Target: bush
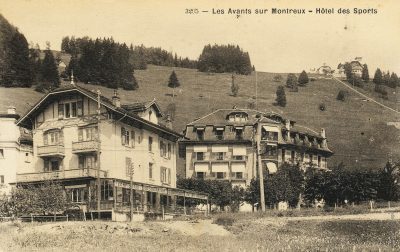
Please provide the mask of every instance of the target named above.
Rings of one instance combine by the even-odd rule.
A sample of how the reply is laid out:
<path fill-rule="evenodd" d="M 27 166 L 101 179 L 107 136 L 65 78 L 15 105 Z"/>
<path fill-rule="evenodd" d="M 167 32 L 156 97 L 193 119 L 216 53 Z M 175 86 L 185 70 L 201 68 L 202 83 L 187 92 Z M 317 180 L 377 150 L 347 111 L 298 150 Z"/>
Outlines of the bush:
<path fill-rule="evenodd" d="M 336 99 L 340 101 L 345 101 L 346 97 L 348 94 L 348 92 L 344 90 L 340 90 L 338 93 L 337 97 Z"/>
<path fill-rule="evenodd" d="M 216 225 L 221 225 L 225 227 L 228 226 L 232 226 L 235 220 L 231 217 L 225 216 L 221 217 L 219 217 L 212 223 L 218 224 Z"/>
<path fill-rule="evenodd" d="M 34 90 L 40 93 L 44 93 L 46 92 L 46 88 L 44 84 L 40 84 L 36 85 L 36 86 Z"/>
<path fill-rule="evenodd" d="M 325 111 L 326 109 L 326 105 L 323 103 L 322 102 L 319 106 L 319 108 L 321 111 Z"/>

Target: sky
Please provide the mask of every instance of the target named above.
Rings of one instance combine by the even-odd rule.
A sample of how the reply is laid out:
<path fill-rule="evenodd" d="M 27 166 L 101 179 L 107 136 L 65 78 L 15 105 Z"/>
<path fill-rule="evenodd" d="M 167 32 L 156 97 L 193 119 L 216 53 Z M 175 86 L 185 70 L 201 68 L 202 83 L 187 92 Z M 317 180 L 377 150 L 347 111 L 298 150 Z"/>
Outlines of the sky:
<path fill-rule="evenodd" d="M 237 44 L 250 54 L 251 61 L 258 71 L 273 72 L 298 72 L 312 68 L 317 68 L 325 63 L 336 69 L 339 63 L 362 57 L 362 62 L 368 64 L 371 76 L 378 66 L 385 71 L 389 70 L 400 73 L 400 4 L 393 0 L 371 1 L 328 1 L 278 0 L 223 1 L 177 0 L 162 1 L 156 0 L 36 0 L 0 0 L 0 13 L 21 31 L 29 42 L 37 43 L 45 49 L 46 41 L 50 42 L 52 50 L 60 50 L 61 39 L 65 36 L 113 37 L 115 41 L 136 45 L 156 46 L 192 59 L 197 59 L 205 44 Z M 304 8 L 315 12 L 315 8 L 335 8 L 335 14 L 271 15 L 271 8 Z M 358 15 L 354 14 L 337 14 L 339 8 L 377 9 L 377 14 Z M 229 8 L 236 9 L 252 9 L 252 15 L 243 14 L 239 17 L 227 13 Z M 199 9 L 199 14 L 186 14 L 185 9 Z M 254 14 L 255 9 L 269 9 L 267 14 Z M 213 10 L 224 9 L 225 14 L 213 14 Z"/>

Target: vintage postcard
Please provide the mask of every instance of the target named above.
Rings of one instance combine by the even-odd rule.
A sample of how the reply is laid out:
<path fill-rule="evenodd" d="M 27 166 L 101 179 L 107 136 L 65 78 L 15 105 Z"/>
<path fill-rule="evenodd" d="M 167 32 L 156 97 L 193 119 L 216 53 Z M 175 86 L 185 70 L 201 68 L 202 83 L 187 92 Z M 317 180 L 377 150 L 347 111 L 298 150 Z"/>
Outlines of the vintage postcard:
<path fill-rule="evenodd" d="M 393 0 L 372 1 L 278 0 L 241 1 L 79 0 L 0 0 L 0 251 L 372 251 L 400 251 L 400 4 Z"/>

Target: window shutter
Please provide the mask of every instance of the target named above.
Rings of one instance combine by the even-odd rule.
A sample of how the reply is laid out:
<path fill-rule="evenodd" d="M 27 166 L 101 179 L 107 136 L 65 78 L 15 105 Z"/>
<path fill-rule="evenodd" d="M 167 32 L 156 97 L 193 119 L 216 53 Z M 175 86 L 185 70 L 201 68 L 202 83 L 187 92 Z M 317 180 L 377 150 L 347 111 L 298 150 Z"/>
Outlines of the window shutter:
<path fill-rule="evenodd" d="M 83 114 L 83 101 L 78 101 L 77 104 L 77 114 L 78 116 L 82 116 Z"/>
<path fill-rule="evenodd" d="M 45 159 L 44 162 L 44 169 L 45 171 L 49 171 L 49 160 Z"/>
<path fill-rule="evenodd" d="M 79 168 L 82 169 L 84 168 L 84 156 L 79 156 Z"/>
<path fill-rule="evenodd" d="M 83 141 L 83 129 L 78 129 L 78 141 Z"/>
<path fill-rule="evenodd" d="M 48 134 L 46 133 L 44 134 L 43 135 L 43 141 L 44 145 L 48 145 Z"/>
<path fill-rule="evenodd" d="M 168 159 L 171 159 L 171 145 L 172 144 L 168 143 Z"/>
<path fill-rule="evenodd" d="M 127 129 L 126 131 L 125 134 L 126 132 L 125 141 L 126 145 L 130 146 L 129 145 L 129 141 L 130 139 L 129 132 Z"/>
<path fill-rule="evenodd" d="M 170 169 L 166 169 L 168 170 L 168 182 L 170 185 L 171 181 L 171 170 Z"/>
<path fill-rule="evenodd" d="M 124 145 L 125 145 L 125 128 L 122 127 L 121 130 L 121 144 Z"/>
<path fill-rule="evenodd" d="M 60 131 L 58 135 L 59 135 L 59 141 L 58 142 L 59 144 L 63 144 L 64 140 L 63 139 L 63 131 Z"/>
<path fill-rule="evenodd" d="M 59 118 L 63 118 L 64 116 L 64 104 L 60 103 L 62 104 L 58 104 L 58 116 Z"/>
<path fill-rule="evenodd" d="M 135 147 L 135 131 L 131 131 L 131 146 L 134 147 Z"/>

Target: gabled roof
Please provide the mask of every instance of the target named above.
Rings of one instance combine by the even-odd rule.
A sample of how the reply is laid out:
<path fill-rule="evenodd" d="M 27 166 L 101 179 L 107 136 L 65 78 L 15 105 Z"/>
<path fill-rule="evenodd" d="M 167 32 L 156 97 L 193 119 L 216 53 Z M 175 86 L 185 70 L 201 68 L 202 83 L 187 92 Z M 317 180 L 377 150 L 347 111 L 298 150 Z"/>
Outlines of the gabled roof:
<path fill-rule="evenodd" d="M 162 117 L 163 115 L 161 110 L 155 99 L 151 100 L 153 101 L 141 102 L 137 102 L 126 104 L 121 105 L 122 108 L 130 112 L 136 113 L 141 112 L 142 112 L 152 107 L 154 108 L 157 114 L 157 116 Z"/>
<path fill-rule="evenodd" d="M 44 96 L 23 116 L 17 121 L 17 125 L 32 128 L 32 123 L 31 118 L 41 111 L 41 109 L 47 105 L 51 101 L 65 95 L 69 93 L 79 93 L 97 102 L 97 94 L 78 85 L 66 84 L 50 92 Z M 107 110 L 120 115 L 122 117 L 126 117 L 135 121 L 142 125 L 144 127 L 152 131 L 160 131 L 165 134 L 178 138 L 183 136 L 182 135 L 164 126 L 153 123 L 142 118 L 137 115 L 137 114 L 125 109 L 121 107 L 117 107 L 113 104 L 111 100 L 101 95 L 100 96 L 100 101 L 101 105 L 107 108 Z"/>

